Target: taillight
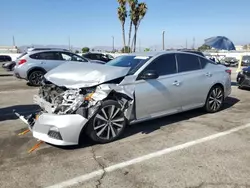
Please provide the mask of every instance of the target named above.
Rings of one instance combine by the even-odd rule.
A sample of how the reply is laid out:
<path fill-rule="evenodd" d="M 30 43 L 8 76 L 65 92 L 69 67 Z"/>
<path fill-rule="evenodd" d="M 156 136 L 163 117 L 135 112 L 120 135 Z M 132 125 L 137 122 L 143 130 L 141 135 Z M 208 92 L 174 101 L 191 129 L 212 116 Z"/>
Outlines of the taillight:
<path fill-rule="evenodd" d="M 23 64 L 27 62 L 25 59 L 21 59 L 20 61 L 19 59 L 18 65 L 19 65 Z"/>
<path fill-rule="evenodd" d="M 231 71 L 232 70 L 229 69 L 225 70 L 229 75 L 231 75 Z"/>

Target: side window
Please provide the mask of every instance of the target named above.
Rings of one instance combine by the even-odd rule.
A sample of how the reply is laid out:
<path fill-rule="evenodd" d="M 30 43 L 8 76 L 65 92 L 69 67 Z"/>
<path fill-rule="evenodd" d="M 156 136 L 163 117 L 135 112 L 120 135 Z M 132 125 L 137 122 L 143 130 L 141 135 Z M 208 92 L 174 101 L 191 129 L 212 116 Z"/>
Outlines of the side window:
<path fill-rule="evenodd" d="M 90 59 L 94 60 L 98 60 L 98 54 L 90 54 Z"/>
<path fill-rule="evenodd" d="M 84 54 L 83 56 L 87 58 L 90 58 L 90 54 Z"/>
<path fill-rule="evenodd" d="M 172 74 L 177 73 L 176 63 L 175 56 L 174 54 L 168 54 L 164 55 L 161 55 L 161 56 L 157 58 L 146 67 L 143 72 L 145 71 L 152 70 L 156 71 L 159 75 L 159 76 Z"/>
<path fill-rule="evenodd" d="M 52 52 L 43 52 L 45 53 L 40 53 L 40 58 L 38 59 L 49 60 L 56 60 L 55 54 Z"/>
<path fill-rule="evenodd" d="M 200 60 L 201 67 L 202 69 L 205 68 L 208 63 L 209 63 L 211 62 L 207 59 L 203 58 L 199 58 Z"/>
<path fill-rule="evenodd" d="M 61 53 L 62 57 L 62 60 L 68 61 L 72 61 L 72 58 L 69 54 L 65 53 Z"/>
<path fill-rule="evenodd" d="M 63 60 L 70 61 L 76 61 L 83 62 L 87 62 L 87 60 L 80 56 L 74 54 L 68 53 L 61 53 Z"/>
<path fill-rule="evenodd" d="M 60 58 L 57 53 L 53 52 L 40 52 L 42 53 L 37 53 L 30 56 L 30 58 L 34 59 L 45 60 L 60 60 Z"/>
<path fill-rule="evenodd" d="M 194 55 L 186 54 L 177 54 L 178 70 L 178 72 L 184 72 L 197 70 L 201 69 L 200 63 L 199 61 L 199 57 Z"/>

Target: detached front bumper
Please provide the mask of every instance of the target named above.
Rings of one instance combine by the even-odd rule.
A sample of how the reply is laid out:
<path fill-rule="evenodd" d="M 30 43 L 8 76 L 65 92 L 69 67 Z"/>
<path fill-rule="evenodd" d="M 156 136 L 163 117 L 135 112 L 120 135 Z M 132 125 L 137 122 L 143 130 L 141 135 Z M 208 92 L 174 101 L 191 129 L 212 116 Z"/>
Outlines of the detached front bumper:
<path fill-rule="evenodd" d="M 27 122 L 29 128 L 33 135 L 33 137 L 38 138 L 36 139 L 55 145 L 63 146 L 70 145 L 77 145 L 79 141 L 79 137 L 82 129 L 86 124 L 88 120 L 80 115 L 76 114 L 62 115 L 51 114 L 45 113 L 41 113 L 36 119 L 32 117 L 31 117 L 27 120 L 23 120 L 26 124 Z"/>

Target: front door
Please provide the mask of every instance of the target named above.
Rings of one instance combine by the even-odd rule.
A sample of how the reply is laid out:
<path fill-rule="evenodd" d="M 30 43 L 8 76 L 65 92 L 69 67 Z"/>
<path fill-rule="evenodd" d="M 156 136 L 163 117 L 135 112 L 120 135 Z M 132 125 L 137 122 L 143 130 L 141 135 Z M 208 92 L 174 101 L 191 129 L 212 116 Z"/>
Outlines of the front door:
<path fill-rule="evenodd" d="M 180 99 L 179 94 L 178 76 L 177 71 L 175 56 L 174 54 L 166 54 L 160 56 L 151 62 L 139 75 L 135 83 L 135 91 L 136 117 L 139 121 L 139 119 L 155 117 L 166 114 L 176 113 L 176 112 L 180 111 L 181 107 Z M 155 79 L 141 79 L 141 75 L 148 71 L 154 71 L 160 76 Z"/>

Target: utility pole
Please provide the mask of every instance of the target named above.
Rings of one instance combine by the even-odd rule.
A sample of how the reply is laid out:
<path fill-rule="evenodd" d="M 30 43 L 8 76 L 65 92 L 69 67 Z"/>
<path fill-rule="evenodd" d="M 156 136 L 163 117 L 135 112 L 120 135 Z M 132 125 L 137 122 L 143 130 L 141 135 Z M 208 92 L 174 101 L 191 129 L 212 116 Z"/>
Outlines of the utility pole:
<path fill-rule="evenodd" d="M 165 38 L 164 40 L 165 31 L 163 31 L 162 34 L 162 45 L 163 51 L 165 48 Z"/>
<path fill-rule="evenodd" d="M 71 45 L 70 41 L 70 37 L 69 35 L 68 39 L 69 51 L 71 51 Z"/>
<path fill-rule="evenodd" d="M 16 46 L 15 43 L 15 39 L 14 34 L 12 40 L 13 38 L 13 46 L 15 47 Z"/>
<path fill-rule="evenodd" d="M 187 38 L 186 40 L 186 50 L 188 45 L 187 42 Z"/>
<path fill-rule="evenodd" d="M 195 49 L 195 36 L 193 39 L 193 49 Z"/>
<path fill-rule="evenodd" d="M 114 36 L 112 36 L 112 51 L 114 52 L 115 51 L 114 44 Z"/>

